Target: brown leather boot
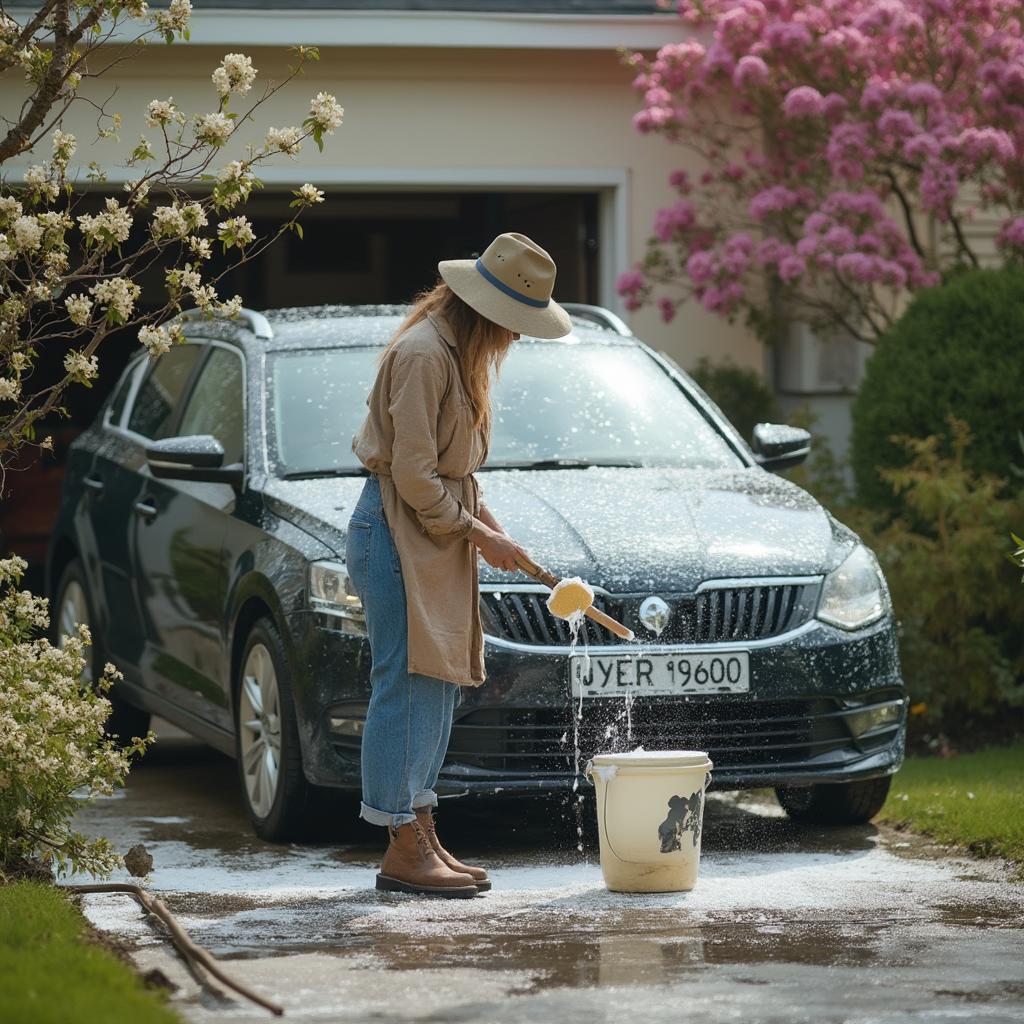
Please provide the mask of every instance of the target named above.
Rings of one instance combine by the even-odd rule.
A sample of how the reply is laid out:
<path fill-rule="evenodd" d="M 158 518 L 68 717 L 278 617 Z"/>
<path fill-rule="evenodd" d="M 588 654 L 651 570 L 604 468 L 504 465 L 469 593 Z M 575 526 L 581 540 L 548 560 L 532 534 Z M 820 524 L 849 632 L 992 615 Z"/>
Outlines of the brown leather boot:
<path fill-rule="evenodd" d="M 469 866 L 462 863 L 443 847 L 437 836 L 435 820 L 431 808 L 426 808 L 414 808 L 419 823 L 426 833 L 433 849 L 446 866 L 454 871 L 470 876 L 480 892 L 489 891 L 492 887 L 485 868 Z"/>
<path fill-rule="evenodd" d="M 454 871 L 445 864 L 434 850 L 427 833 L 417 820 L 396 828 L 389 827 L 390 842 L 376 880 L 376 889 L 386 891 L 436 895 L 457 898 L 475 897 L 479 890 L 471 875 Z"/>

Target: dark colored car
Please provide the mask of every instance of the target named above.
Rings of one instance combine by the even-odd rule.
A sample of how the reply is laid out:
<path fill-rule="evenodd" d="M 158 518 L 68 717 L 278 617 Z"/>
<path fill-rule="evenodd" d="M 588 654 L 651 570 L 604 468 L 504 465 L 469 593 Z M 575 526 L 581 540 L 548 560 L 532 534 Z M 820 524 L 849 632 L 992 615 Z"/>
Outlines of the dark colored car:
<path fill-rule="evenodd" d="M 521 340 L 513 346 L 496 387 L 492 450 L 480 478 L 488 504 L 534 559 L 559 575 L 578 575 L 594 585 L 598 605 L 636 630 L 638 642 L 625 645 L 588 622 L 573 655 L 566 625 L 546 612 L 544 587 L 480 564 L 488 681 L 463 691 L 440 788 L 445 795 L 570 791 L 587 756 L 611 748 L 699 748 L 711 752 L 717 788 L 773 786 L 791 816 L 816 821 L 862 821 L 879 809 L 903 754 L 906 705 L 890 598 L 873 554 L 805 492 L 773 472 L 805 457 L 810 435 L 793 427 L 759 425 L 752 451 L 693 381 L 602 309 L 577 306 L 574 333 L 558 341 Z M 131 362 L 95 422 L 72 446 L 46 572 L 60 630 L 87 621 L 95 639 L 94 671 L 108 659 L 125 674 L 115 689 L 111 732 L 139 734 L 155 712 L 238 759 L 243 794 L 257 833 L 276 839 L 297 835 L 326 788 L 357 788 L 370 662 L 362 611 L 345 572 L 345 529 L 365 476 L 350 450 L 381 349 L 400 323 L 401 307 L 332 307 L 244 313 L 238 322 L 186 319 L 188 341 L 154 361 L 143 353 Z"/>

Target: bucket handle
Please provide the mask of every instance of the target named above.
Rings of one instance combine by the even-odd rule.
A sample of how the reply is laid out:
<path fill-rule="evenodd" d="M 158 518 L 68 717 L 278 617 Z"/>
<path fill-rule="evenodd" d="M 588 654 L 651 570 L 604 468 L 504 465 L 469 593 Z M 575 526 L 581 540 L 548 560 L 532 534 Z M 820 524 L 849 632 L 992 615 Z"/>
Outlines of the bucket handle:
<path fill-rule="evenodd" d="M 607 821 L 607 804 L 610 779 L 608 779 L 603 789 L 601 814 L 605 838 L 611 851 L 616 858 L 624 863 L 645 863 L 633 861 L 621 856 L 615 851 Z M 711 772 L 707 770 L 702 788 L 702 794 L 706 792 L 712 780 Z M 587 763 L 585 770 L 585 774 L 589 779 L 595 771 L 592 760 Z"/>

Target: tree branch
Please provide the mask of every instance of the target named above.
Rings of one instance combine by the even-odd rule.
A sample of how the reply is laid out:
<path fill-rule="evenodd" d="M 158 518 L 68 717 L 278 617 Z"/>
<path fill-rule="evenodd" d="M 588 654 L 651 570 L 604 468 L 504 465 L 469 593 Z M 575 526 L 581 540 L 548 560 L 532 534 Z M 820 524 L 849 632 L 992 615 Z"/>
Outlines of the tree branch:
<path fill-rule="evenodd" d="M 910 242 L 915 251 L 922 259 L 926 259 L 926 254 L 919 240 L 914 222 L 910 205 L 893 171 L 887 168 L 883 174 L 888 180 L 901 206 Z"/>
<path fill-rule="evenodd" d="M 60 0 L 45 0 L 42 6 L 23 28 L 18 37 L 11 46 L 10 53 L 15 54 L 26 46 L 47 18 L 53 9 Z M 16 63 L 13 57 L 0 59 L 0 72 L 5 71 Z"/>
<path fill-rule="evenodd" d="M 948 207 L 948 213 L 950 222 L 953 229 L 957 244 L 958 251 L 966 255 L 975 268 L 980 266 L 979 260 L 967 242 L 960 223 L 953 211 L 952 207 Z"/>
<path fill-rule="evenodd" d="M 69 70 L 68 59 L 83 35 L 99 21 L 101 8 L 95 8 L 72 29 L 69 20 L 70 0 L 55 0 L 56 11 L 54 15 L 54 43 L 50 65 L 25 114 L 0 142 L 0 164 L 30 147 L 30 139 L 42 124 L 56 101 Z"/>

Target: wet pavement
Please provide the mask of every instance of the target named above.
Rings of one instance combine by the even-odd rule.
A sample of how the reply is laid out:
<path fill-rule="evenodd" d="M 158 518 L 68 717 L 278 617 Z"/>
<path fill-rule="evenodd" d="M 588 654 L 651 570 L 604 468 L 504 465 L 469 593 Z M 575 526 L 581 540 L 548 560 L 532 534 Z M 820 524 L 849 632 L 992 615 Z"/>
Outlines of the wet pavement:
<path fill-rule="evenodd" d="M 606 892 L 594 845 L 577 852 L 574 816 L 542 801 L 442 802 L 440 828 L 445 841 L 467 860 L 488 865 L 495 890 L 473 900 L 441 901 L 378 893 L 371 887 L 382 847 L 380 831 L 355 821 L 355 804 L 340 805 L 337 825 L 316 843 L 277 847 L 254 838 L 241 808 L 234 762 L 158 721 L 158 742 L 132 774 L 126 789 L 93 804 L 79 818 L 82 829 L 110 836 L 120 851 L 142 841 L 156 861 L 145 886 L 162 897 L 196 941 L 212 950 L 238 979 L 286 1008 L 287 1018 L 327 1022 L 429 1022 L 593 1024 L 704 1022 L 1019 1022 L 1024 1019 L 1024 885 L 1012 881 L 1004 865 L 953 857 L 916 837 L 870 826 L 834 830 L 794 827 L 769 797 L 712 793 L 706 812 L 700 880 L 691 893 L 632 896 Z M 171 999 L 186 1021 L 267 1021 L 272 1015 L 242 1000 L 200 989 L 129 896 L 84 896 L 85 911 L 95 925 L 124 938 L 141 968 L 158 967 L 180 987 Z"/>

